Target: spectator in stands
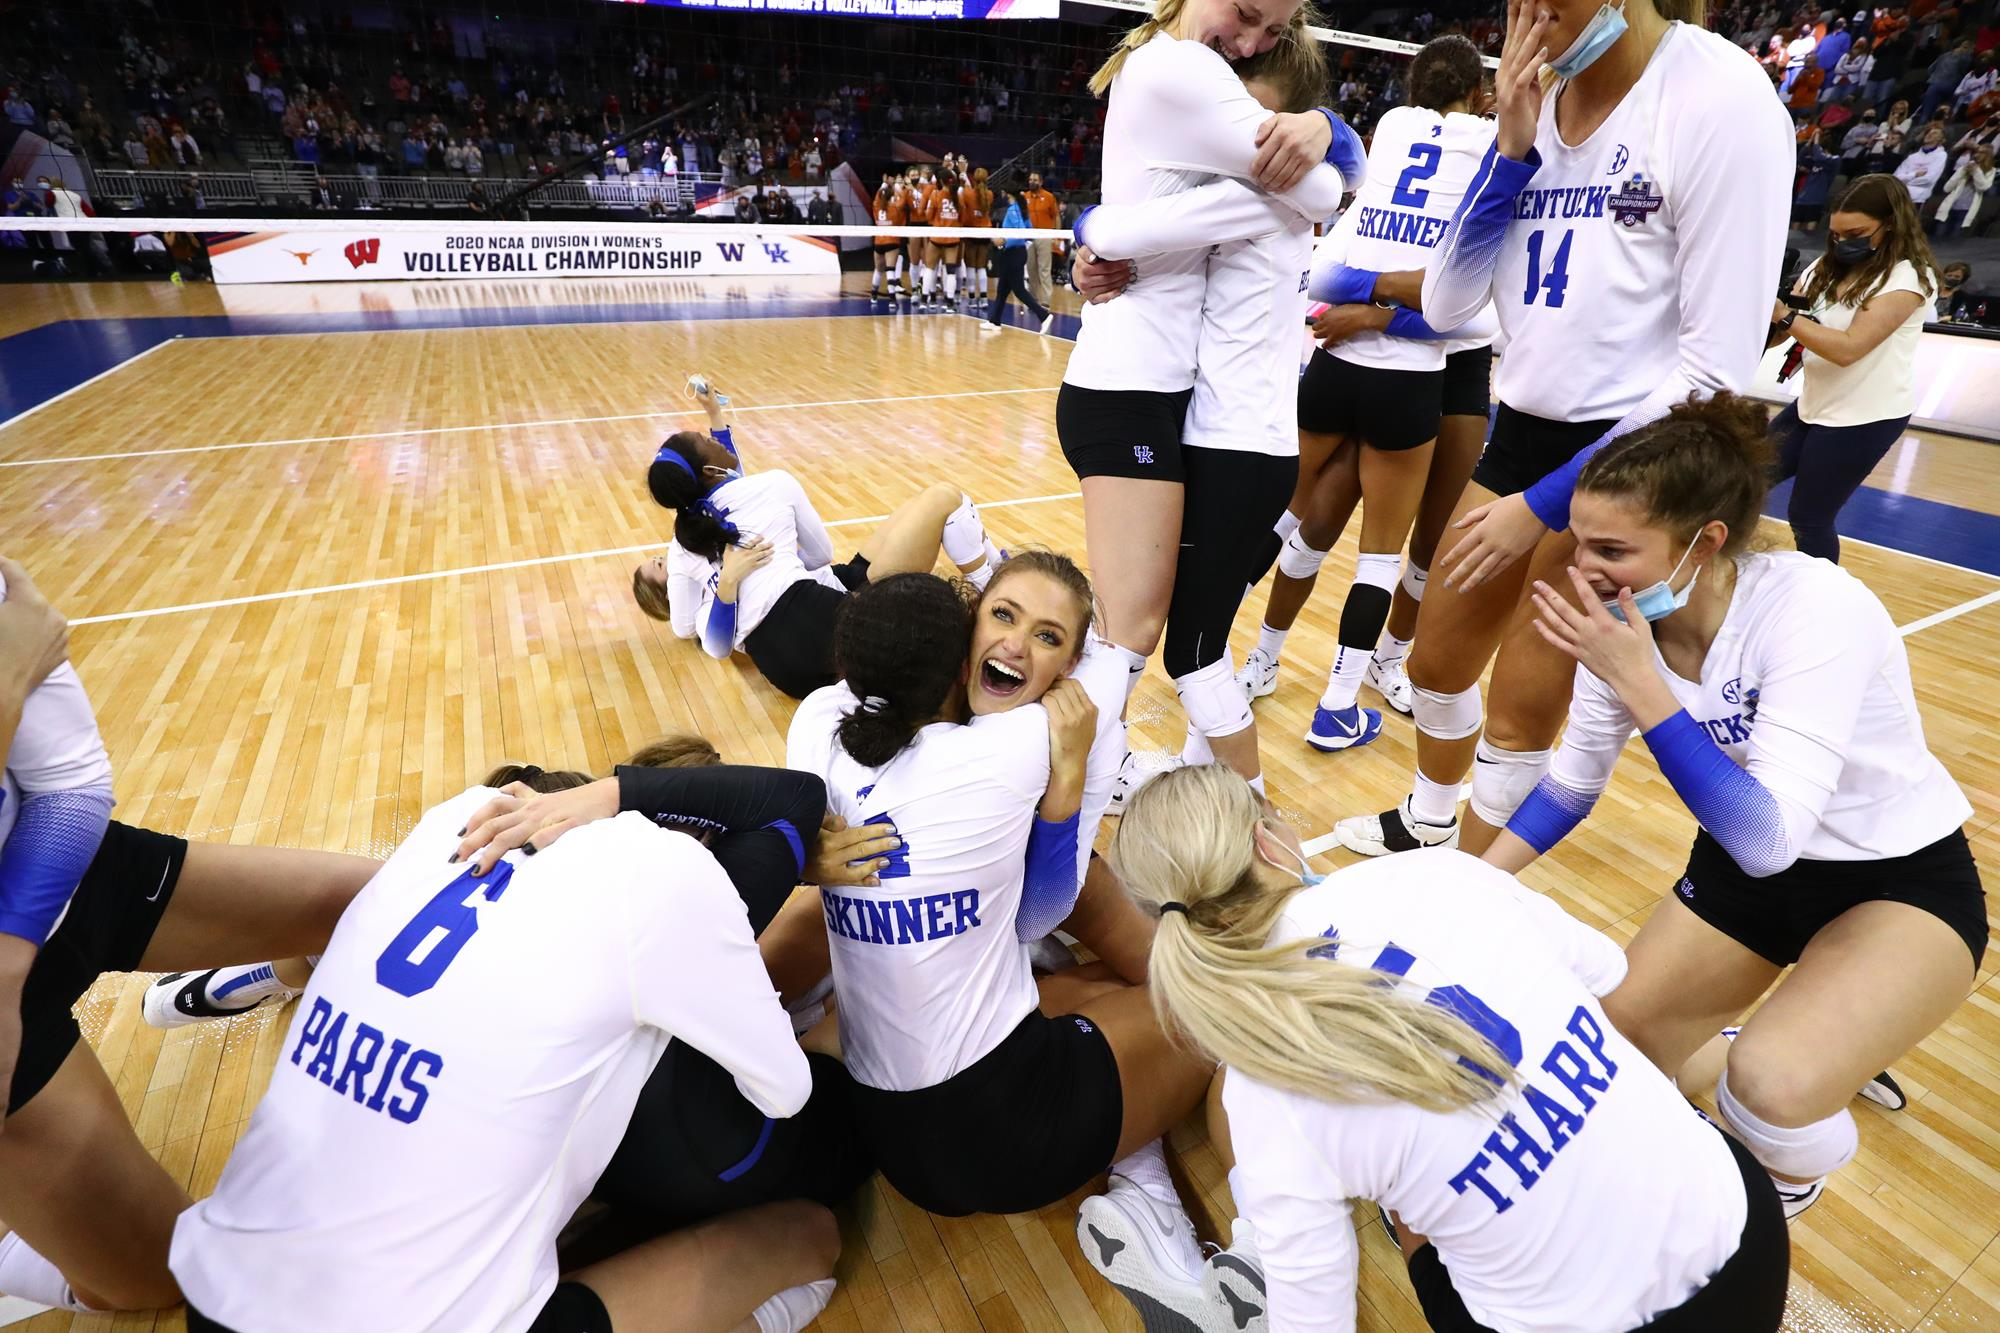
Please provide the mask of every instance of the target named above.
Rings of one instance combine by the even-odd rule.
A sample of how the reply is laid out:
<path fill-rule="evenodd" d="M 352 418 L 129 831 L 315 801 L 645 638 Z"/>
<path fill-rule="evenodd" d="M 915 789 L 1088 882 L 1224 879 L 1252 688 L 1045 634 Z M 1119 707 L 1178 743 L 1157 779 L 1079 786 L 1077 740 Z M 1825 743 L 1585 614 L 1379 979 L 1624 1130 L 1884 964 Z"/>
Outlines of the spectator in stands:
<path fill-rule="evenodd" d="M 1927 81 L 1925 94 L 1916 117 L 1920 122 L 1928 122 L 1934 113 L 1951 99 L 1962 80 L 1971 72 L 1975 55 L 1974 45 L 1971 39 L 1963 39 L 1933 63 Z"/>
<path fill-rule="evenodd" d="M 1950 240 L 1960 228 L 1970 234 L 1979 223 L 1988 206 L 1987 197 L 1996 184 L 1995 154 L 1991 147 L 1981 146 L 1961 158 L 1955 171 L 1944 187 L 1945 192 L 1932 224 L 1932 236 L 1939 242 Z"/>
<path fill-rule="evenodd" d="M 1921 210 L 1943 180 L 1948 164 L 1944 141 L 1944 130 L 1937 124 L 1926 129 L 1921 147 L 1902 161 L 1893 174 L 1908 190 L 1912 201 Z"/>
<path fill-rule="evenodd" d="M 1884 127 L 1877 137 L 1874 147 L 1856 161 L 1850 175 L 1895 174 L 1904 156 L 1904 144 L 1902 136 L 1892 128 Z"/>
<path fill-rule="evenodd" d="M 34 108 L 19 89 L 9 86 L 4 103 L 4 111 L 9 121 L 15 125 L 32 130 L 37 128 L 38 119 Z"/>
<path fill-rule="evenodd" d="M 197 142 L 185 128 L 176 127 L 170 141 L 170 148 L 175 164 L 185 168 L 200 167 L 202 160 L 202 152 Z"/>
<path fill-rule="evenodd" d="M 1863 97 L 1870 81 L 1875 62 L 1870 50 L 1870 41 L 1864 36 L 1855 39 L 1850 50 L 1833 67 L 1833 74 L 1829 84 L 1828 97 Z"/>
<path fill-rule="evenodd" d="M 53 107 L 47 116 L 42 132 L 44 137 L 55 145 L 73 150 L 77 149 L 77 141 L 74 130 L 63 117 L 59 109 Z"/>
<path fill-rule="evenodd" d="M 1836 132 L 1823 129 L 1818 136 L 1809 139 L 1799 151 L 1799 164 L 1804 177 L 1795 198 L 1791 221 L 1809 234 L 1815 233 L 1827 204 L 1841 159 L 1830 149 L 1837 141 Z"/>
<path fill-rule="evenodd" d="M 149 164 L 149 155 L 147 149 L 136 127 L 128 132 L 122 148 L 133 170 L 145 170 Z"/>
<path fill-rule="evenodd" d="M 1846 20 L 1836 18 L 1827 27 L 1825 34 L 1815 47 L 1815 57 L 1820 68 L 1830 74 L 1836 69 L 1838 62 L 1847 55 L 1855 39 L 1846 29 Z"/>
<path fill-rule="evenodd" d="M 198 173 L 189 173 L 181 182 L 179 200 L 180 215 L 192 216 L 206 211 L 205 195 Z"/>
<path fill-rule="evenodd" d="M 1967 318 L 1970 299 L 1963 289 L 1969 284 L 1972 274 L 1971 266 L 1963 261 L 1945 265 L 1940 274 L 1940 287 L 1934 302 L 1934 318 L 1940 322 L 1960 321 Z"/>
<path fill-rule="evenodd" d="M 317 211 L 334 211 L 338 209 L 339 203 L 328 180 L 324 175 L 316 174 L 315 182 L 310 195 L 310 206 Z"/>
<path fill-rule="evenodd" d="M 490 213 L 490 202 L 481 179 L 474 179 L 469 187 L 465 201 L 465 208 L 475 219 L 484 217 Z"/>
<path fill-rule="evenodd" d="M 734 220 L 738 223 L 756 223 L 759 219 L 759 210 L 749 191 L 745 190 L 737 195 L 733 211 Z"/>
<path fill-rule="evenodd" d="M 1804 120 L 1812 114 L 1820 99 L 1820 94 L 1824 79 L 1824 73 L 1819 66 L 1816 55 L 1808 53 L 1801 68 L 1793 78 L 1787 98 L 1787 104 L 1795 120 Z"/>
<path fill-rule="evenodd" d="M 1780 94 L 1789 97 L 1792 85 L 1808 59 L 1817 48 L 1818 40 L 1810 23 L 1800 25 L 1794 39 L 1786 48 L 1786 62 L 1784 79 L 1780 86 Z"/>
<path fill-rule="evenodd" d="M 1996 68 L 1996 53 L 1989 51 L 1977 56 L 1976 64 L 1959 82 L 1954 92 L 1951 113 L 1954 117 L 2000 85 L 2000 68 Z"/>
<path fill-rule="evenodd" d="M 468 137 L 462 141 L 461 150 L 463 169 L 469 176 L 478 177 L 483 176 L 485 168 L 484 150 L 472 138 Z"/>

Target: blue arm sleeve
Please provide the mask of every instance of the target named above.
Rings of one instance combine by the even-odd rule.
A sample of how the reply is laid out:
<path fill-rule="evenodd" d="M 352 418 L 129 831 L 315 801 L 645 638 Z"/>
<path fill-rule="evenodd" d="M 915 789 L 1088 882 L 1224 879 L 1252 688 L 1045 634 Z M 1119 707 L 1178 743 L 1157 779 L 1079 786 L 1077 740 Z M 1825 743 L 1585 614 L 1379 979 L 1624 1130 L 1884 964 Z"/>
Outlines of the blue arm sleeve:
<path fill-rule="evenodd" d="M 1309 299 L 1333 305 L 1373 303 L 1375 284 L 1380 275 L 1380 271 L 1335 264 L 1316 272 L 1308 293 Z"/>
<path fill-rule="evenodd" d="M 1327 118 L 1332 131 L 1332 138 L 1323 160 L 1340 172 L 1345 190 L 1351 192 L 1358 190 L 1366 178 L 1367 148 L 1359 135 L 1345 119 L 1326 107 L 1314 108 Z"/>
<path fill-rule="evenodd" d="M 1498 155 L 1497 145 L 1490 147 L 1427 267 L 1422 306 L 1435 326 L 1454 329 L 1473 317 L 1489 301 L 1498 253 L 1514 213 L 1516 199 L 1538 170 L 1542 158 L 1534 149 L 1523 162 Z"/>
<path fill-rule="evenodd" d="M 1613 431 L 1608 433 L 1577 453 L 1570 461 L 1529 486 L 1523 494 L 1530 510 L 1550 531 L 1561 532 L 1569 527 L 1570 502 L 1580 473 L 1591 458 L 1614 437 Z"/>
<path fill-rule="evenodd" d="M 1451 331 L 1439 331 L 1432 328 L 1419 311 L 1399 307 L 1392 313 L 1386 332 L 1392 336 L 1420 340 L 1441 340 L 1451 336 Z"/>
<path fill-rule="evenodd" d="M 730 427 L 724 426 L 717 429 L 712 433 L 712 437 L 719 443 L 734 457 L 739 457 L 738 452 L 734 444 Z"/>
<path fill-rule="evenodd" d="M 1733 762 L 1683 709 L 1642 734 L 1664 775 L 1700 823 L 1746 873 L 1756 878 L 1773 874 L 1791 865 L 1798 858 L 1777 798 L 1751 774 Z"/>
<path fill-rule="evenodd" d="M 737 609 L 735 603 L 722 601 L 719 596 L 711 600 L 709 613 L 701 629 L 701 640 L 704 650 L 719 660 L 727 660 L 733 652 Z"/>
<path fill-rule="evenodd" d="M 1544 776 L 1506 825 L 1506 830 L 1520 838 L 1540 854 L 1546 853 L 1585 819 L 1595 804 L 1596 797 L 1573 789 L 1557 781 L 1551 776 Z"/>
<path fill-rule="evenodd" d="M 0 853 L 0 932 L 19 936 L 39 947 L 46 940 L 92 860 L 106 831 L 114 799 L 110 788 L 87 787 L 37 793 L 23 797 L 17 818 Z"/>
<path fill-rule="evenodd" d="M 1052 822 L 1036 818 L 1028 839 L 1022 901 L 1017 917 L 1017 937 L 1025 942 L 1044 938 L 1072 913 L 1081 887 L 1077 874 L 1077 850 L 1081 811 L 1062 821 Z"/>

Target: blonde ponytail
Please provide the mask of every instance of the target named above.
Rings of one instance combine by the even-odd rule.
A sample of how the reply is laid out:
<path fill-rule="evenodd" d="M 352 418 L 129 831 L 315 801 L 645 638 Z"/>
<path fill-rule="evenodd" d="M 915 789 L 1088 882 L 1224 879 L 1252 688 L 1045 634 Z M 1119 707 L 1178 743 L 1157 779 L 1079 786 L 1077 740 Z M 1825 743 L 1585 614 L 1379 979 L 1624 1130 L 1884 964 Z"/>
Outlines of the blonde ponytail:
<path fill-rule="evenodd" d="M 1327 945 L 1311 939 L 1270 947 L 1265 942 L 1288 896 L 1259 885 L 1252 839 L 1263 812 L 1246 784 L 1225 766 L 1209 765 L 1180 769 L 1157 778 L 1131 799 L 1109 853 L 1113 867 L 1134 898 L 1164 910 L 1150 956 L 1150 989 L 1162 1024 L 1200 1052 L 1267 1084 L 1334 1102 L 1401 1102 L 1444 1113 L 1486 1103 L 1519 1080 L 1516 1071 L 1489 1041 L 1452 1012 L 1424 1002 L 1377 972 L 1313 956 Z"/>
<path fill-rule="evenodd" d="M 1127 32 L 1107 59 L 1088 81 L 1089 91 L 1095 96 L 1104 96 L 1130 53 L 1144 46 L 1162 31 L 1171 29 L 1178 21 L 1186 0 L 1156 0 L 1151 16 Z"/>

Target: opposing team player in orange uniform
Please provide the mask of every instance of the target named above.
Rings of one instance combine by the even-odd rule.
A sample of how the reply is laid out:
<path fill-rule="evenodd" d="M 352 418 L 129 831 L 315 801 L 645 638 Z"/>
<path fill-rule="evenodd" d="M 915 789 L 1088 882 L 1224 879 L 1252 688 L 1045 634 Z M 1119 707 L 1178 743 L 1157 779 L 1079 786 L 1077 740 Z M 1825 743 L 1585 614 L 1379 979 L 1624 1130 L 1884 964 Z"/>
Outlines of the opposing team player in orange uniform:
<path fill-rule="evenodd" d="M 933 297 L 935 290 L 933 283 L 941 276 L 944 297 L 941 308 L 957 309 L 962 245 L 961 238 L 955 234 L 939 236 L 932 246 L 935 263 L 925 276 L 926 299 Z M 960 177 L 948 168 L 931 195 L 926 221 L 934 227 L 947 228 L 961 226 Z"/>
<path fill-rule="evenodd" d="M 959 189 L 959 210 L 962 224 L 969 227 L 992 227 L 993 192 L 988 185 L 988 172 L 983 166 L 972 170 L 970 177 Z M 986 238 L 967 237 L 962 244 L 968 296 L 977 296 L 977 308 L 984 310 L 989 300 L 989 272 L 990 241 Z"/>
<path fill-rule="evenodd" d="M 877 235 L 873 241 L 873 275 L 871 281 L 871 298 L 894 297 L 901 278 L 902 268 L 902 240 L 895 235 Z M 899 186 L 892 174 L 885 173 L 872 203 L 873 212 L 878 226 L 901 226 L 906 219 L 907 211 Z"/>

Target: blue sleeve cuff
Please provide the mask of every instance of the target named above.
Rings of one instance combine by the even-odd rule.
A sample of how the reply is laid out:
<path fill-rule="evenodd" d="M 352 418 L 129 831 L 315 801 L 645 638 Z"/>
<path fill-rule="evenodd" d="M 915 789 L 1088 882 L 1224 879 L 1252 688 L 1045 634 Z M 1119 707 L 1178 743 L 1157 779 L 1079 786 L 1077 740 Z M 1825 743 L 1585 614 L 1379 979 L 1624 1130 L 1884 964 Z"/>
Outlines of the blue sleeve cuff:
<path fill-rule="evenodd" d="M 793 854 L 798 874 L 802 876 L 806 862 L 806 854 L 802 839 L 798 831 L 790 821 L 781 819 L 765 827 L 783 834 Z"/>
<path fill-rule="evenodd" d="M 1736 764 L 1683 708 L 1642 734 L 1662 773 L 1702 826 L 1748 875 L 1770 875 L 1791 863 L 1790 841 L 1777 800 L 1754 776 Z"/>
<path fill-rule="evenodd" d="M 15 935 L 40 947 L 54 928 L 97 851 L 109 821 L 114 799 L 109 788 L 96 787 L 36 793 L 22 798 L 17 819 L 0 853 L 0 933 Z"/>
<path fill-rule="evenodd" d="M 1522 839 L 1539 854 L 1545 854 L 1580 824 L 1594 806 L 1596 797 L 1569 788 L 1555 781 L 1552 776 L 1545 776 L 1517 810 L 1506 826 L 1507 831 Z"/>
<path fill-rule="evenodd" d="M 1341 173 L 1345 192 L 1352 192 L 1358 189 L 1365 178 L 1367 155 L 1367 147 L 1356 130 L 1342 117 L 1330 109 L 1324 106 L 1312 108 L 1327 118 L 1333 135 L 1323 159 L 1324 163 L 1334 167 Z"/>
<path fill-rule="evenodd" d="M 1336 265 L 1321 271 L 1308 291 L 1309 298 L 1332 305 L 1373 303 L 1374 298 L 1374 286 L 1380 275 L 1379 271 L 1342 265 Z"/>
<path fill-rule="evenodd" d="M 1386 331 L 1391 336 L 1417 340 L 1438 340 L 1446 336 L 1431 328 L 1420 312 L 1399 306 L 1391 315 Z"/>
<path fill-rule="evenodd" d="M 726 659 L 734 650 L 737 609 L 733 602 L 725 602 L 718 596 L 711 601 L 708 617 L 702 631 L 703 647 L 713 656 Z"/>
<path fill-rule="evenodd" d="M 734 457 L 738 457 L 736 446 L 734 445 L 730 427 L 724 425 L 713 432 L 713 438 L 719 443 Z"/>
<path fill-rule="evenodd" d="M 1072 237 L 1077 245 L 1082 246 L 1086 244 L 1084 233 L 1087 220 L 1099 205 L 1094 204 L 1086 207 L 1080 212 L 1072 228 Z"/>
<path fill-rule="evenodd" d="M 1025 942 L 1042 938 L 1055 929 L 1074 909 L 1080 886 L 1077 876 L 1077 853 L 1081 814 L 1080 810 L 1063 821 L 1034 820 L 1027 844 L 1021 906 L 1017 915 L 1017 937 Z"/>
<path fill-rule="evenodd" d="M 1608 433 L 1579 451 L 1570 461 L 1531 485 L 1524 492 L 1524 499 L 1533 514 L 1552 532 L 1566 531 L 1570 524 L 1570 503 L 1579 477 L 1586 464 L 1613 436 Z"/>

